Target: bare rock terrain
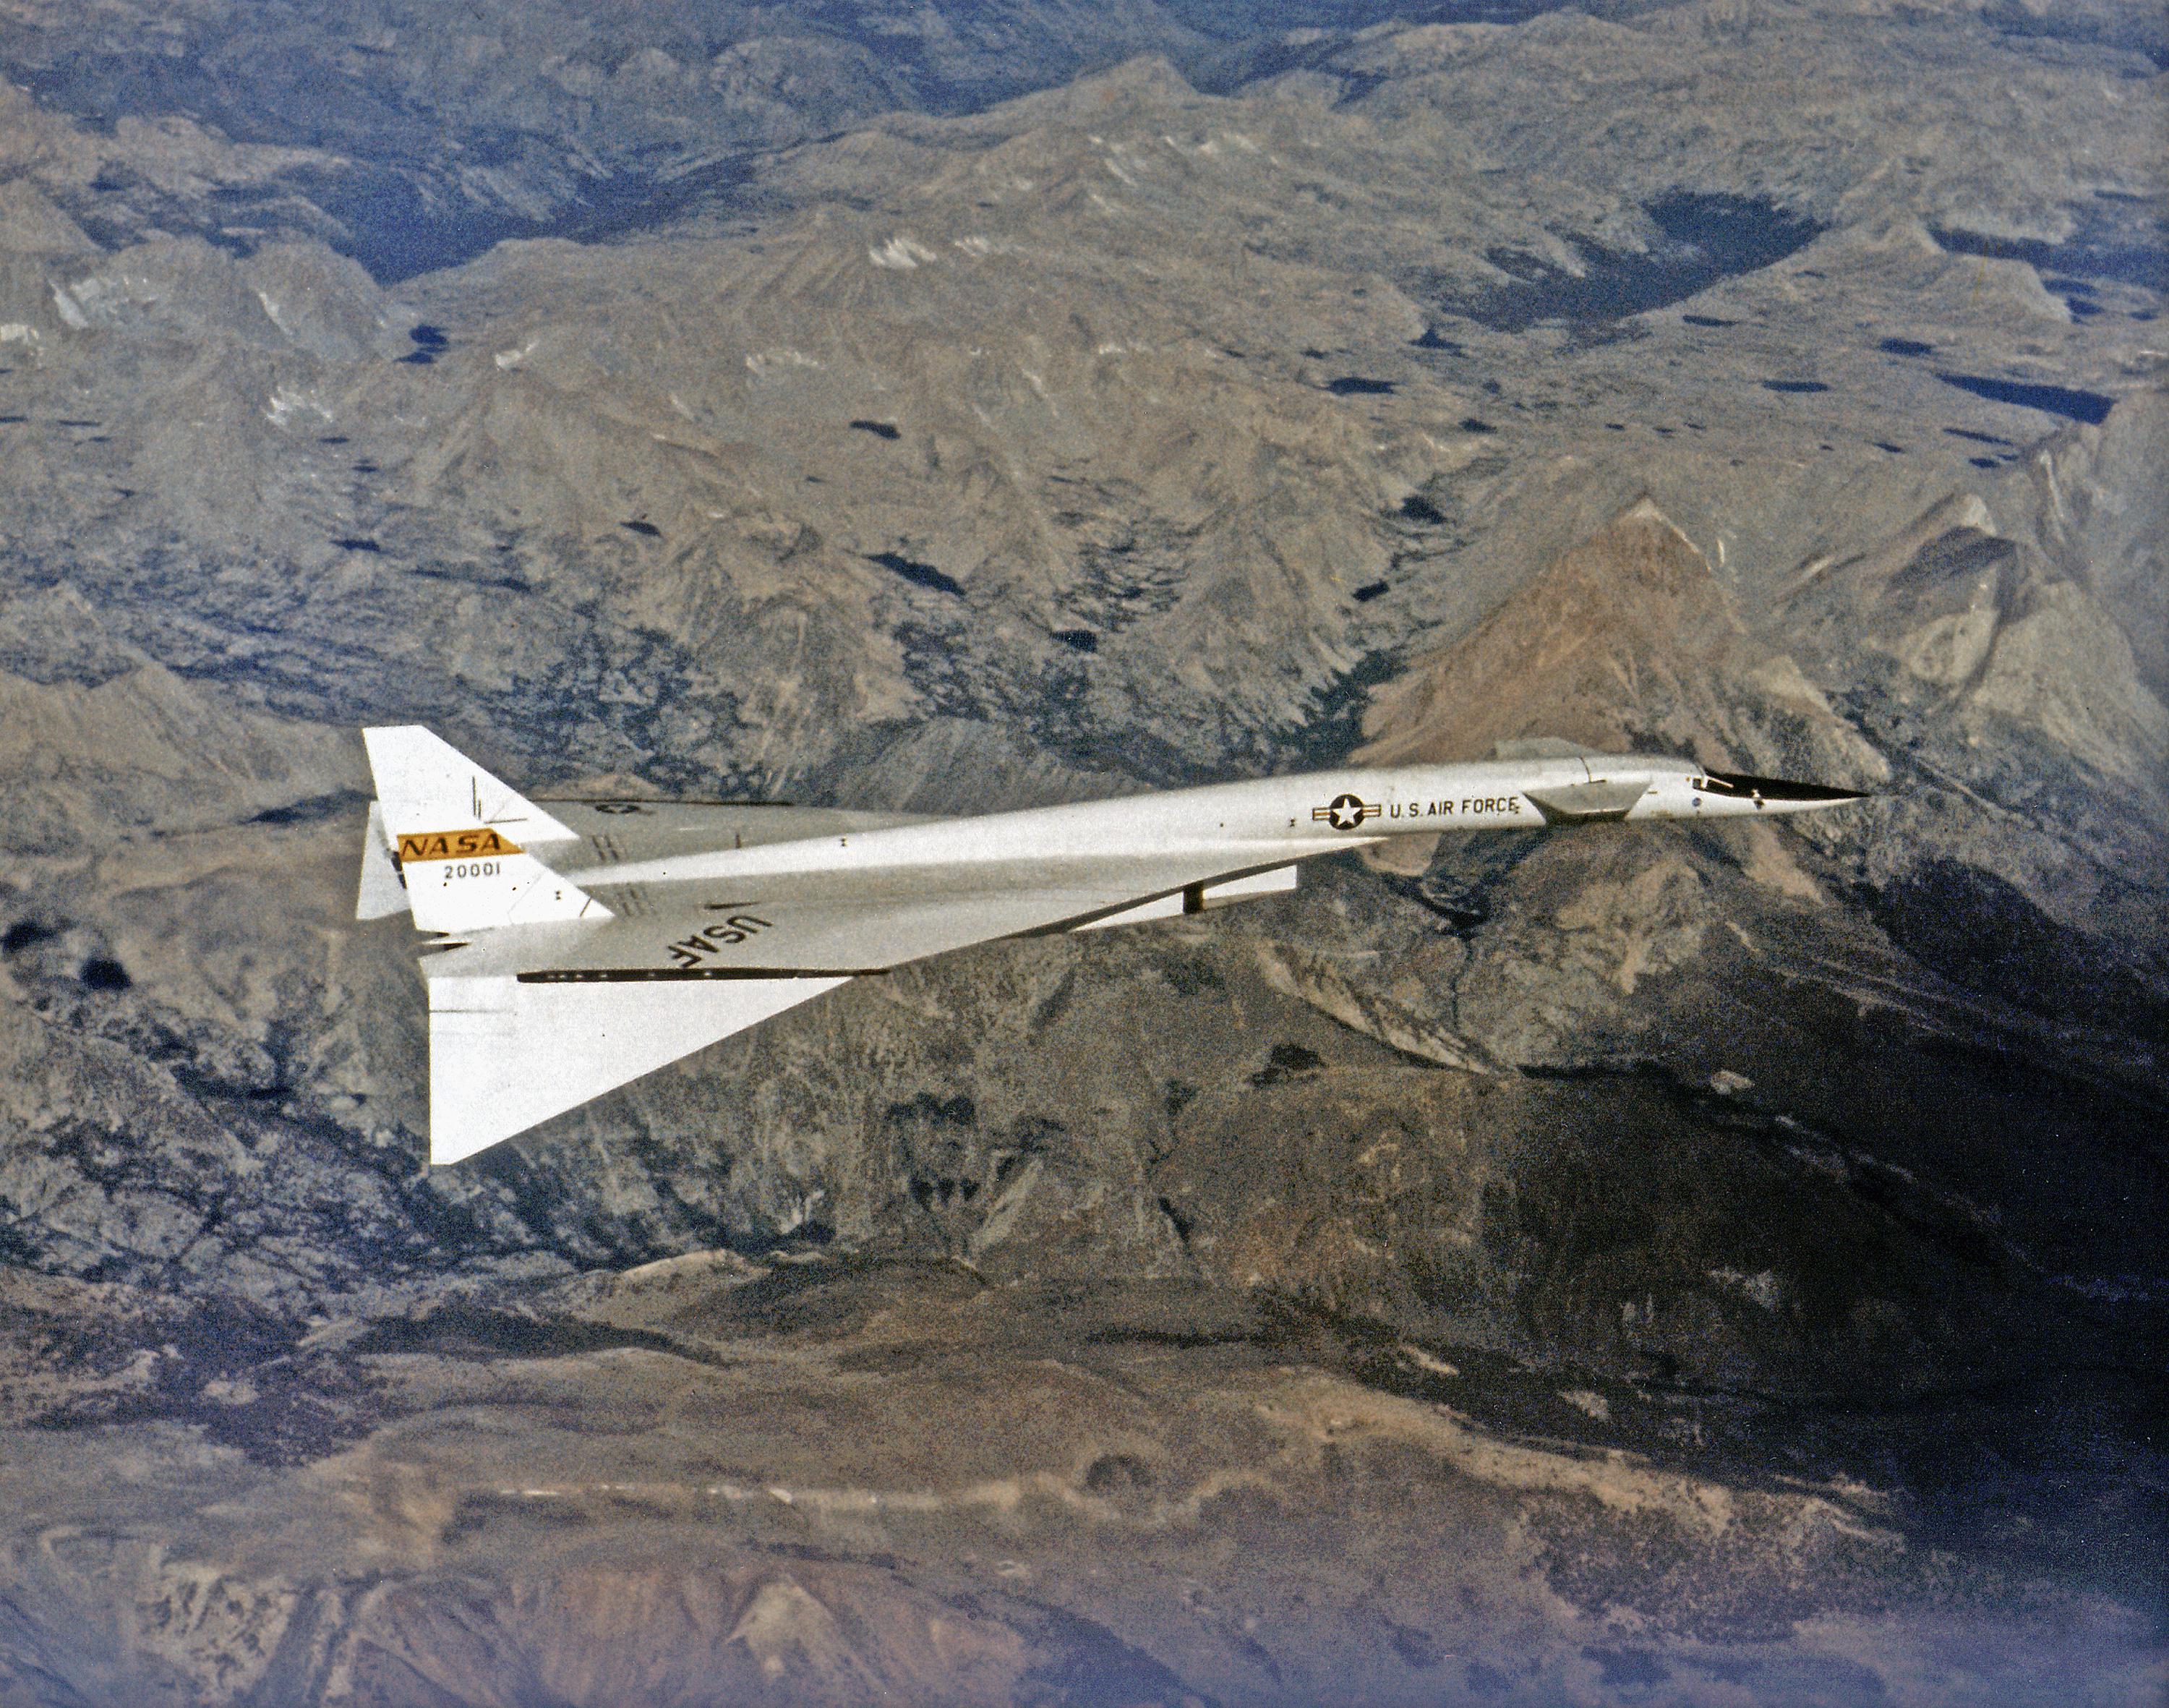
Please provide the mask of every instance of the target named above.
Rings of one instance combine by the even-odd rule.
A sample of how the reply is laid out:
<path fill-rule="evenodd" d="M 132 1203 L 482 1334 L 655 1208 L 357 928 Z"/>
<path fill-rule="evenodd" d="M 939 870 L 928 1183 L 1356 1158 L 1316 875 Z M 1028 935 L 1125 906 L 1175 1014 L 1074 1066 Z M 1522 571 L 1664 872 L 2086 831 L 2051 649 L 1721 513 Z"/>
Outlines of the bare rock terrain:
<path fill-rule="evenodd" d="M 16 1524 L 3 1619 L 13 1699 L 528 1702 L 850 1701 L 1560 1700 L 1664 1686 L 1676 1700 L 1860 1700 L 1882 1680 L 1932 1673 L 1953 1700 L 2051 1699 L 2075 1666 L 2114 1694 L 2146 1688 L 2145 1628 L 2108 1599 L 2034 1586 L 2016 1601 L 2054 1637 L 2012 1647 L 2012 1586 L 1911 1548 L 1881 1497 L 1856 1485 L 1712 1478 L 1615 1449 L 1509 1441 L 1473 1423 L 1448 1397 L 1488 1378 L 1389 1338 L 1351 1359 L 1322 1323 L 1235 1294 L 1165 1282 L 997 1287 L 960 1268 L 695 1255 L 536 1294 L 516 1310 L 449 1304 L 415 1319 L 327 1324 L 245 1375 L 207 1382 L 191 1420 L 29 1431 L 5 1470 Z M 1532 1391 L 1528 1407 L 1617 1434 L 1598 1390 Z M 158 1376 L 154 1353 L 78 1402 L 114 1414 Z M 19 1287 L 13 1310 L 39 1323 L 87 1303 Z M 84 1491 L 88 1465 L 125 1486 L 126 1516 Z M 97 1303 L 110 1320 L 132 1303 L 111 1289 Z M 342 1435 L 307 1436 L 330 1406 Z"/>
<path fill-rule="evenodd" d="M 1743 1701 L 2145 1701 L 2161 1690 L 2169 701 L 2161 27 L 2147 8 L 1690 4 L 1431 17 L 1138 8 L 474 8 L 454 39 L 433 8 L 0 3 L 0 1700 L 32 1703 Z M 1464 759 L 1536 735 L 1866 787 L 1872 801 L 1793 827 L 1581 830 L 1318 868 L 1293 897 L 1127 931 L 999 944 L 842 990 L 451 1171 L 424 1172 L 424 1018 L 406 921 L 351 922 L 369 720 L 422 721 L 518 780 L 962 813 L 1359 760 Z"/>

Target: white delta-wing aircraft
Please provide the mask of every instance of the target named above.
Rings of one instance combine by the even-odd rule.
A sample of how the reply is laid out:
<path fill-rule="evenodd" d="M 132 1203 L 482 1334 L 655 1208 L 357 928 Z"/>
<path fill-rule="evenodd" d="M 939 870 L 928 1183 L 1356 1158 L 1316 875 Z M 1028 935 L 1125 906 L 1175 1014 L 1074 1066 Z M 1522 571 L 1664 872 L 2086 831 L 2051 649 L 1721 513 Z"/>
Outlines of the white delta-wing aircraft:
<path fill-rule="evenodd" d="M 356 916 L 370 920 L 407 909 L 422 932 L 430 1023 L 430 1161 L 453 1163 L 849 980 L 994 938 L 1127 925 L 1294 889 L 1298 862 L 1409 834 L 1771 815 L 1827 808 L 1861 798 L 1850 790 L 1708 771 L 1681 758 L 1599 754 L 1553 739 L 1506 744 L 1492 761 L 1381 769 L 1349 768 L 964 818 L 936 819 L 761 803 L 526 799 L 423 727 L 365 730 L 378 798 L 370 813 Z"/>

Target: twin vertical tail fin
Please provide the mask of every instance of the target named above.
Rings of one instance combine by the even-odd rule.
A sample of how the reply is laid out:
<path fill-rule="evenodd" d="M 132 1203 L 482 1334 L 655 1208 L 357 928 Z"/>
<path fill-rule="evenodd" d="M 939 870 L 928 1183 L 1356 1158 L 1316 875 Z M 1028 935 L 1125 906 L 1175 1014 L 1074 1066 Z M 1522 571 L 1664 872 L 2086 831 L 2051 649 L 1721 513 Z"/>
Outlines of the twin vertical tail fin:
<path fill-rule="evenodd" d="M 471 971 L 472 947 L 455 946 L 423 962 L 429 994 L 429 1160 L 434 1166 L 456 1162 L 845 981 L 843 977 L 778 977 L 681 983 L 546 981 L 510 970 Z M 582 845 L 562 823 L 419 726 L 364 730 L 379 798 L 370 809 L 356 915 L 374 919 L 409 906 L 418 927 L 463 936 L 500 926 L 610 919 L 610 913 L 552 868 Z M 547 935 L 521 945 L 517 965 L 548 968 L 567 947 Z"/>
<path fill-rule="evenodd" d="M 553 870 L 534 850 L 576 846 L 574 833 L 422 726 L 365 729 L 364 737 L 377 791 L 364 853 L 357 917 L 373 919 L 396 910 L 402 899 L 417 926 L 425 931 L 463 933 L 511 925 L 610 918 L 609 911 Z"/>

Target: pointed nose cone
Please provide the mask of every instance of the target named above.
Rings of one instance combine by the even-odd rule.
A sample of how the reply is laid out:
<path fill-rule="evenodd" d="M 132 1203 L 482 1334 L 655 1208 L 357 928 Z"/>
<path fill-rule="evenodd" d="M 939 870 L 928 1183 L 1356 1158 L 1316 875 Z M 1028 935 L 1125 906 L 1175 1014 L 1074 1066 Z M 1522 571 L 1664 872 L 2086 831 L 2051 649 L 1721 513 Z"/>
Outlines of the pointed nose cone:
<path fill-rule="evenodd" d="M 1871 798 L 1866 792 L 1783 779 L 1711 771 L 1703 780 L 1708 793 L 1721 797 L 1749 800 L 1769 810 L 1787 812 L 1818 809 L 1844 804 Z"/>

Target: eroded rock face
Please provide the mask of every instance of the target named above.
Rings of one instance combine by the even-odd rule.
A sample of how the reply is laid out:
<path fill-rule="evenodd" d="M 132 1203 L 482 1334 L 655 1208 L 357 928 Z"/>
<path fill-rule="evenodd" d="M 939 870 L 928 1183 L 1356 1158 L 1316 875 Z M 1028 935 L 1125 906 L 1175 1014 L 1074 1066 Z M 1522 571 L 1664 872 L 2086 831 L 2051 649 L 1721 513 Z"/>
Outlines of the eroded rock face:
<path fill-rule="evenodd" d="M 899 83 L 834 34 L 781 45 L 760 19 L 694 45 L 628 18 L 530 64 L 485 7 L 472 56 L 432 82 L 401 17 L 354 24 L 356 79 L 525 116 L 514 157 L 467 167 L 146 110 L 101 127 L 54 92 L 136 51 L 125 6 L 69 70 L 46 51 L 68 19 L 0 7 L 0 1475 L 9 1478 L 0 1696 L 349 1701 L 1639 1700 L 1650 1689 L 2012 1697 L 2086 1672 L 2111 1695 L 2157 1663 L 2132 1612 L 2156 1592 L 2146 1428 L 2159 1346 L 2166 657 L 2156 163 L 2118 117 L 2158 98 L 2143 23 L 1684 7 L 1204 45 L 1159 13 L 1067 20 L 1073 37 L 1169 49 L 1000 106 L 925 93 L 984 18 Z M 983 949 L 839 991 L 452 1172 L 421 1171 L 424 1036 L 407 925 L 350 921 L 365 720 L 428 720 L 509 777 L 962 813 L 1362 758 L 1466 758 L 1537 734 L 1869 788 L 1871 803 L 1804 824 L 1447 841 L 1399 870 L 1323 867 L 1294 895 L 1205 920 Z M 571 204 L 578 108 L 609 171 L 653 141 L 683 167 L 721 132 L 777 143 L 857 122 L 872 102 L 937 106 L 701 175 L 631 243 L 508 242 L 451 272 L 397 277 L 326 187 L 386 172 L 541 232 Z M 247 9 L 209 6 L 176 28 L 229 34 Z M 1812 62 L 1829 109 L 1781 93 Z M 1921 169 L 1889 169 L 1903 107 Z"/>

